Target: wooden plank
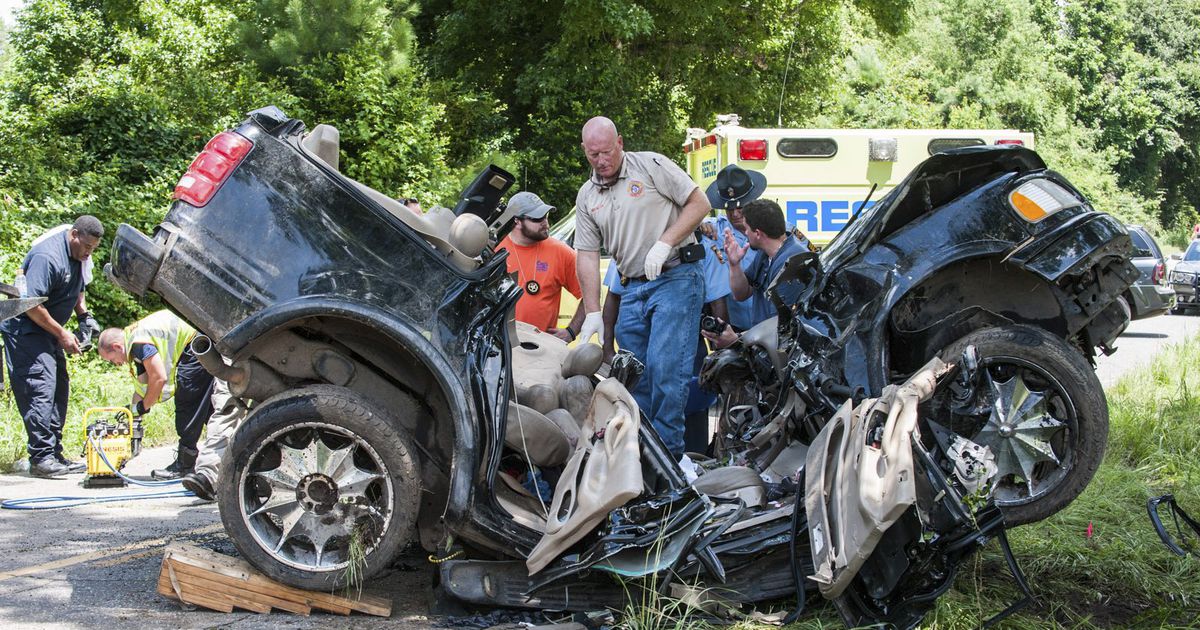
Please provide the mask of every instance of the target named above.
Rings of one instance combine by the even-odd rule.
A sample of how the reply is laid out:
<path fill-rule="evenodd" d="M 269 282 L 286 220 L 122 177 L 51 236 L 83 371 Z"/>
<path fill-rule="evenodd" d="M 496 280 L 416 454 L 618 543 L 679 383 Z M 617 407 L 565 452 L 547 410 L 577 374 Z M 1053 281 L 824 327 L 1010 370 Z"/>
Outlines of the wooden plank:
<path fill-rule="evenodd" d="M 197 605 L 220 612 L 231 613 L 234 607 L 230 603 L 213 599 L 207 598 L 201 595 L 189 593 L 185 595 L 185 599 L 181 600 L 177 598 L 170 584 L 169 579 L 160 574 L 160 579 L 158 592 L 174 600 L 184 603 Z M 164 582 L 166 591 L 164 593 Z"/>
<path fill-rule="evenodd" d="M 213 592 L 228 596 L 234 601 L 247 601 L 254 602 L 261 606 L 266 606 L 268 609 L 260 612 L 269 612 L 272 607 L 307 616 L 311 613 L 311 608 L 302 603 L 269 595 L 256 590 L 255 585 L 240 584 L 229 578 L 210 573 L 182 564 L 176 564 L 174 568 L 182 583 L 197 586 Z"/>
<path fill-rule="evenodd" d="M 378 616 L 391 616 L 391 600 L 384 598 L 365 594 L 358 598 L 349 598 L 327 593 L 300 589 L 281 584 L 263 575 L 245 562 L 204 549 L 176 542 L 169 548 L 167 555 L 172 560 L 240 579 L 244 579 L 247 584 L 259 584 L 278 597 L 306 602 L 315 607 L 342 614 L 348 614 L 352 610 Z"/>
<path fill-rule="evenodd" d="M 269 605 L 248 600 L 229 593 L 213 590 L 201 582 L 196 583 L 191 576 L 176 574 L 176 581 L 179 585 L 182 596 L 180 600 L 168 578 L 160 574 L 159 593 L 166 589 L 171 591 L 168 597 L 187 603 L 196 604 L 224 612 L 231 612 L 234 607 L 261 613 L 268 613 L 272 610 Z"/>
<path fill-rule="evenodd" d="M 255 593 L 304 606 L 344 615 L 348 615 L 352 611 L 387 617 L 392 612 L 390 599 L 364 594 L 357 598 L 349 598 L 327 593 L 300 589 L 281 584 L 265 576 L 244 561 L 192 545 L 177 542 L 169 545 L 164 554 L 164 572 L 168 561 L 179 571 L 187 571 L 189 575 L 200 577 L 242 590 L 251 590 Z"/>

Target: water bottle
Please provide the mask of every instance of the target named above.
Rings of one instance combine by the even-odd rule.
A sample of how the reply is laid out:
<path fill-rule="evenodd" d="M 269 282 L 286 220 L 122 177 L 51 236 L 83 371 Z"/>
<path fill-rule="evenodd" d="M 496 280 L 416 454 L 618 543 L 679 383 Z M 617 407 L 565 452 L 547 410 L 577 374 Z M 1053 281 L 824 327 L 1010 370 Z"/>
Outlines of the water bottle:
<path fill-rule="evenodd" d="M 24 298 L 28 297 L 27 281 L 23 270 L 19 269 L 16 276 L 14 283 L 20 298 Z"/>

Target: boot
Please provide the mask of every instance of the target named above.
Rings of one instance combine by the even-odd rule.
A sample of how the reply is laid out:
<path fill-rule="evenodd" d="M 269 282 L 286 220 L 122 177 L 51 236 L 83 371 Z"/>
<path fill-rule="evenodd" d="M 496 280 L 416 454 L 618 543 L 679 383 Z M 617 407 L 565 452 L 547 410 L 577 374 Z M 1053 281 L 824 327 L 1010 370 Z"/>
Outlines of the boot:
<path fill-rule="evenodd" d="M 184 475 L 193 471 L 198 452 L 198 450 L 180 446 L 175 461 L 165 468 L 152 470 L 151 476 L 156 479 L 169 480 L 178 479 Z"/>
<path fill-rule="evenodd" d="M 208 478 L 203 475 L 193 471 L 183 476 L 181 482 L 184 488 L 194 493 L 197 498 L 207 502 L 211 502 L 215 500 L 215 494 L 214 489 Z"/>

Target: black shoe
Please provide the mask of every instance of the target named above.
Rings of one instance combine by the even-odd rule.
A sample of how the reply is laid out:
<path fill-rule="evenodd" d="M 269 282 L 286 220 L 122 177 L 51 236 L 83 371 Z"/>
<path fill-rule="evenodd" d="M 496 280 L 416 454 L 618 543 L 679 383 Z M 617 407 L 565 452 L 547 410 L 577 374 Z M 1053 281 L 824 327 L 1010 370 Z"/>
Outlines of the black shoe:
<path fill-rule="evenodd" d="M 84 463 L 70 460 L 60 453 L 55 455 L 55 459 L 61 464 L 67 467 L 69 474 L 84 472 L 87 468 Z"/>
<path fill-rule="evenodd" d="M 30 474 L 35 477 L 44 478 L 60 478 L 69 473 L 68 468 L 53 457 L 47 457 L 31 465 L 30 470 Z"/>
<path fill-rule="evenodd" d="M 155 469 L 151 471 L 152 478 L 162 480 L 173 480 L 181 478 L 186 472 L 179 469 L 178 462 L 173 462 L 172 464 L 162 469 Z"/>
<path fill-rule="evenodd" d="M 180 446 L 178 450 L 176 459 L 164 469 L 160 469 L 152 470 L 151 476 L 156 479 L 171 480 L 178 479 L 194 470 L 195 462 L 198 455 L 198 450 Z"/>
<path fill-rule="evenodd" d="M 183 475 L 181 483 L 184 488 L 194 493 L 196 497 L 202 500 L 211 502 L 215 500 L 214 491 L 212 485 L 205 476 L 194 472 Z"/>

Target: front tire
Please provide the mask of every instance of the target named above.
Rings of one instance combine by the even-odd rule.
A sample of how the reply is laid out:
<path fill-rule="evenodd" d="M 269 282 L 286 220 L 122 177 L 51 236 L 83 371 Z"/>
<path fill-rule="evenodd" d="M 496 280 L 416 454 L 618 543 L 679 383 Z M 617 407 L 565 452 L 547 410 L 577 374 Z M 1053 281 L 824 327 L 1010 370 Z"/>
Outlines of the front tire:
<path fill-rule="evenodd" d="M 412 538 L 420 490 L 420 477 L 415 451 L 396 420 L 349 389 L 322 385 L 287 392 L 262 403 L 238 430 L 220 476 L 219 506 L 224 527 L 244 558 L 269 577 L 299 588 L 327 591 L 365 580 L 389 564 Z"/>
<path fill-rule="evenodd" d="M 981 387 L 989 390 L 978 394 L 989 396 L 989 413 L 981 417 L 956 417 L 952 427 L 967 438 L 990 447 L 996 456 L 999 480 L 992 496 L 1011 526 L 1040 521 L 1063 509 L 1084 490 L 1102 461 L 1109 425 L 1106 395 L 1091 366 L 1079 351 L 1043 329 L 1020 325 L 978 330 L 949 345 L 939 354 L 944 361 L 958 362 L 965 347 L 974 344 L 979 362 Z"/>

